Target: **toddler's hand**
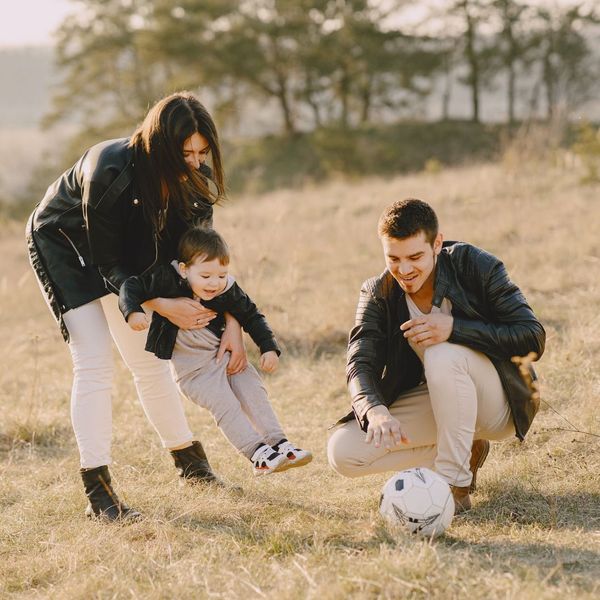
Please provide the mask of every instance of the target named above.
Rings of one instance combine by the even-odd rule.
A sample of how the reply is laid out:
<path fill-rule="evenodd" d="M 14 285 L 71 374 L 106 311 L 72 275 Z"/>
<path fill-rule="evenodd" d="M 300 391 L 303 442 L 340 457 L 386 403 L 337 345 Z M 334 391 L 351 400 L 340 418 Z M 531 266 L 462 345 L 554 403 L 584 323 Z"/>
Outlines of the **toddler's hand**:
<path fill-rule="evenodd" d="M 277 369 L 279 358 L 275 351 L 268 351 L 261 355 L 260 360 L 260 366 L 261 370 L 267 373 L 272 373 Z"/>
<path fill-rule="evenodd" d="M 128 325 L 135 331 L 141 331 L 149 327 L 149 322 L 148 318 L 145 313 L 141 312 L 135 312 L 130 314 L 127 320 Z"/>

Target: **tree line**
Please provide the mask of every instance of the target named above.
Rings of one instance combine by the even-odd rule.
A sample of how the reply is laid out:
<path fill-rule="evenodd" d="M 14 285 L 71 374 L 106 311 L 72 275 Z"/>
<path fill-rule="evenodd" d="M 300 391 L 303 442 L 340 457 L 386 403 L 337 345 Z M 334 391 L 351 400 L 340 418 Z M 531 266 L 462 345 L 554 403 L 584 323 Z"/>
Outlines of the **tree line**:
<path fill-rule="evenodd" d="M 509 123 L 533 116 L 551 119 L 559 113 L 567 114 L 593 96 L 599 73 L 597 55 L 599 15 L 594 1 L 582 0 L 561 8 L 549 8 L 523 0 L 448 0 L 444 4 L 395 0 L 77 0 L 81 10 L 64 21 L 57 32 L 57 60 L 63 74 L 47 123 L 75 116 L 90 130 L 122 130 L 136 123 L 153 101 L 171 90 L 188 88 L 210 95 L 212 110 L 222 122 L 239 113 L 252 118 L 242 107 L 251 99 L 255 103 L 274 102 L 279 112 L 284 133 L 330 126 L 350 128 L 415 109 L 436 89 L 441 97 L 441 117 L 451 118 L 451 100 L 457 83 L 469 89 L 471 120 L 481 121 L 482 93 L 502 84 Z M 416 6 L 429 9 L 416 20 L 410 18 Z"/>

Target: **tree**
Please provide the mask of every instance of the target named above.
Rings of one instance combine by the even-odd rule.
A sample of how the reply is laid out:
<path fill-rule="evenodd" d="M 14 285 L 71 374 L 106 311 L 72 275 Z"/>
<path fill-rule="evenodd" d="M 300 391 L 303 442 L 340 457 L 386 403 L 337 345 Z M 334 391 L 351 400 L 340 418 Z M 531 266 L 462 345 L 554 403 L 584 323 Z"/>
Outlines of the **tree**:
<path fill-rule="evenodd" d="M 480 121 L 480 98 L 484 71 L 487 65 L 485 59 L 489 55 L 483 47 L 478 36 L 478 25 L 485 15 L 485 11 L 488 6 L 485 0 L 457 0 L 451 5 L 450 12 L 462 18 L 462 53 L 468 69 L 464 82 L 470 87 L 471 95 L 472 119 L 475 123 Z"/>
<path fill-rule="evenodd" d="M 108 125 L 111 130 L 117 131 L 125 124 L 129 125 L 139 119 L 148 105 L 160 92 L 166 75 L 160 64 L 156 65 L 144 39 L 144 28 L 152 10 L 152 2 L 148 0 L 134 0 L 127 2 L 116 0 L 77 0 L 81 6 L 79 16 L 68 17 L 58 29 L 57 61 L 65 75 L 53 99 L 53 108 L 45 123 L 50 124 L 73 113 L 78 114 L 88 128 L 104 128 Z"/>
<path fill-rule="evenodd" d="M 542 8 L 538 9 L 537 14 L 538 23 L 536 36 L 537 54 L 540 65 L 541 83 L 545 91 L 546 117 L 549 121 L 561 113 L 566 116 L 577 106 L 589 99 L 594 88 L 597 84 L 598 69 L 597 62 L 591 47 L 587 29 L 598 24 L 598 18 L 593 8 L 586 10 L 584 2 L 565 10 L 552 11 Z"/>
<path fill-rule="evenodd" d="M 517 63 L 525 58 L 527 44 L 519 26 L 522 24 L 523 18 L 527 15 L 528 7 L 513 0 L 493 0 L 492 6 L 498 13 L 500 20 L 500 27 L 498 48 L 500 60 L 507 75 L 507 106 L 508 120 L 511 125 L 515 122 L 515 111 L 517 68 Z"/>

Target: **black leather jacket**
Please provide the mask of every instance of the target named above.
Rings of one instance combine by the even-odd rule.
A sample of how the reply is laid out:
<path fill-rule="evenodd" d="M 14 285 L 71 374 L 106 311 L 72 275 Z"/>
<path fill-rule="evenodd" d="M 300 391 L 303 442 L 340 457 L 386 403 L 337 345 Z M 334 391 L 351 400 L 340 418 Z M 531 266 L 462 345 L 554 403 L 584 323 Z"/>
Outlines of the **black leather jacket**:
<path fill-rule="evenodd" d="M 223 313 L 228 312 L 236 319 L 260 349 L 261 354 L 270 351 L 281 353 L 273 333 L 264 316 L 244 291 L 234 282 L 226 291 L 210 300 L 202 300 L 201 304 L 215 311 L 219 315 L 206 326 L 219 337 L 221 337 L 224 325 Z M 140 275 L 128 278 L 121 286 L 119 296 L 119 307 L 125 318 L 134 312 L 143 312 L 141 304 L 152 298 L 161 297 L 166 298 L 193 297 L 192 291 L 187 281 L 179 276 L 172 266 L 160 264 Z M 178 327 L 154 311 L 145 349 L 162 359 L 170 359 L 176 342 Z"/>
<path fill-rule="evenodd" d="M 143 199 L 135 193 L 133 154 L 128 137 L 99 143 L 88 150 L 77 163 L 50 185 L 44 197 L 32 214 L 27 225 L 27 239 L 31 263 L 42 286 L 46 300 L 59 324 L 65 340 L 70 339 L 61 315 L 66 311 L 83 305 L 105 295 L 110 291 L 118 293 L 121 284 L 129 275 L 139 274 L 159 260 L 173 260 L 177 242 L 182 233 L 193 224 L 212 223 L 212 205 L 200 198 L 192 199 L 192 223 L 185 220 L 173 210 L 168 214 L 166 226 L 159 239 L 153 227 L 144 217 L 142 209 Z M 203 167 L 203 175 L 210 177 L 210 169 Z"/>
<path fill-rule="evenodd" d="M 524 356 L 533 351 L 540 357 L 544 351 L 545 332 L 520 290 L 509 278 L 502 262 L 490 254 L 469 244 L 457 242 L 445 242 L 436 266 L 433 305 L 440 307 L 445 296 L 452 302 L 453 328 L 449 342 L 464 345 L 487 355 L 496 368 L 507 396 L 518 437 L 523 440 L 539 407 L 539 400 L 534 398 L 515 365 L 510 359 L 514 356 Z M 353 411 L 339 421 L 346 422 L 354 415 L 363 431 L 368 427 L 367 410 L 376 405 L 390 406 L 401 393 L 419 384 L 423 379 L 423 365 L 400 330 L 400 325 L 410 318 L 404 293 L 387 269 L 381 276 L 365 281 L 361 290 L 354 327 L 350 332 L 347 356 L 347 383 L 352 399 Z M 536 375 L 531 368 L 531 375 L 534 380 Z"/>

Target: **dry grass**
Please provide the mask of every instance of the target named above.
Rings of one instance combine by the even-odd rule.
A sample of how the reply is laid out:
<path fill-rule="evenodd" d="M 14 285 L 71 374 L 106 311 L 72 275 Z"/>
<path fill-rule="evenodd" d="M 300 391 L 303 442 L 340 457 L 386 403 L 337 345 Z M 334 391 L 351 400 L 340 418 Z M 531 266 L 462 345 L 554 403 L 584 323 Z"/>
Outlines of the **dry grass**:
<path fill-rule="evenodd" d="M 317 457 L 308 468 L 253 481 L 247 464 L 225 444 L 208 416 L 188 404 L 188 415 L 219 473 L 245 488 L 241 499 L 227 493 L 178 487 L 170 460 L 142 414 L 127 372 L 119 362 L 114 394 L 114 476 L 120 493 L 148 517 L 131 526 L 107 526 L 85 521 L 76 447 L 69 428 L 70 359 L 28 269 L 20 225 L 5 227 L 0 243 L 0 330 L 4 356 L 0 384 L 0 596 L 58 598 L 400 598 L 594 598 L 600 593 L 600 467 L 597 437 L 557 430 L 570 426 L 544 405 L 524 446 L 512 441 L 495 444 L 481 478 L 473 512 L 454 521 L 446 536 L 431 544 L 408 537 L 392 538 L 378 519 L 377 498 L 385 476 L 348 481 L 330 471 L 325 458 L 326 427 L 349 406 L 343 376 L 345 342 L 362 279 L 381 271 L 382 261 L 374 229 L 381 208 L 394 199 L 414 194 L 431 202 L 438 209 L 447 239 L 467 239 L 501 256 L 548 329 L 548 349 L 539 367 L 545 399 L 579 428 L 600 433 L 598 412 L 600 331 L 600 226 L 599 187 L 580 187 L 576 173 L 488 165 L 392 179 L 336 182 L 318 188 L 241 199 L 217 210 L 216 224 L 233 244 L 234 272 L 265 311 L 287 350 L 280 371 L 267 381 L 275 405 L 292 438 L 313 449 Z"/>

